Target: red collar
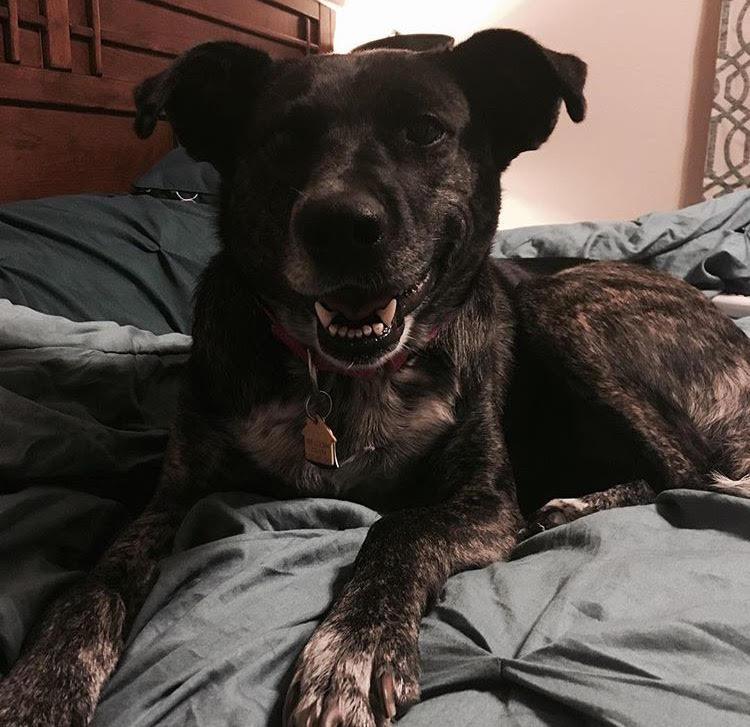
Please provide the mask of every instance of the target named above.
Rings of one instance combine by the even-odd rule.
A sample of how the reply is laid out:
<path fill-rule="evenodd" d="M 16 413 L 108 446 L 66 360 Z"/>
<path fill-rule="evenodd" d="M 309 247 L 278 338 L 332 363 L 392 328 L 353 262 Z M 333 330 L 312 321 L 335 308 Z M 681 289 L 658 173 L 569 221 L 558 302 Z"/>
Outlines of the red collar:
<path fill-rule="evenodd" d="M 315 351 L 311 352 L 315 365 L 319 371 L 336 373 L 354 378 L 373 378 L 383 369 L 390 373 L 398 371 L 408 359 L 410 354 L 403 349 L 387 360 L 381 367 L 362 369 L 347 368 L 336 366 L 320 356 Z M 289 333 L 278 321 L 271 311 L 263 303 L 259 303 L 261 308 L 268 317 L 271 323 L 271 331 L 274 337 L 281 343 L 296 357 L 307 364 L 308 358 L 308 348 Z M 439 333 L 436 327 L 432 332 L 430 338 L 434 338 Z"/>

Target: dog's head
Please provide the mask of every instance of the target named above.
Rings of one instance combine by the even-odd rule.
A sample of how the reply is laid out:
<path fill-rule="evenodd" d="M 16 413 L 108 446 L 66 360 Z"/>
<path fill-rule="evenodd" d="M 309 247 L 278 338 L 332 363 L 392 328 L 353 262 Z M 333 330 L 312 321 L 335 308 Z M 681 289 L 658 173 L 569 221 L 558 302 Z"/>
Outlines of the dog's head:
<path fill-rule="evenodd" d="M 524 34 L 506 29 L 480 32 L 451 51 L 428 53 L 382 50 L 272 62 L 265 53 L 230 42 L 209 43 L 190 50 L 163 73 L 144 82 L 136 91 L 136 131 L 145 138 L 164 109 L 180 141 L 195 158 L 211 161 L 223 175 L 223 190 L 219 224 L 223 244 L 240 274 L 295 338 L 340 366 L 378 367 L 404 345 L 419 346 L 466 296 L 490 246 L 500 204 L 499 175 L 519 153 L 542 145 L 554 128 L 562 102 L 573 121 L 583 120 L 586 65 L 574 56 L 549 51 Z"/>

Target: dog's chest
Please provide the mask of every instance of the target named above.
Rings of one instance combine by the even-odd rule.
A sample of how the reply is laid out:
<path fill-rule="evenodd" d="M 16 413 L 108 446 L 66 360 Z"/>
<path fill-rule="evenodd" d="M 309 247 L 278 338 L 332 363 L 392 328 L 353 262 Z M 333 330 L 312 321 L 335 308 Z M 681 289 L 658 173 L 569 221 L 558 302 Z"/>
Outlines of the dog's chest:
<path fill-rule="evenodd" d="M 236 432 L 240 448 L 249 454 L 258 466 L 282 480 L 289 487 L 303 494 L 337 496 L 353 490 L 367 491 L 370 486 L 381 489 L 398 482 L 400 476 L 411 463 L 428 452 L 438 436 L 454 423 L 453 409 L 456 394 L 434 393 L 427 385 L 404 392 L 399 385 L 411 377 L 405 372 L 393 380 L 373 382 L 364 381 L 331 388 L 333 408 L 327 422 L 336 438 L 339 469 L 323 468 L 305 461 L 303 431 L 306 420 L 304 397 L 288 398 L 282 396 L 255 408 L 248 417 L 237 423 Z"/>

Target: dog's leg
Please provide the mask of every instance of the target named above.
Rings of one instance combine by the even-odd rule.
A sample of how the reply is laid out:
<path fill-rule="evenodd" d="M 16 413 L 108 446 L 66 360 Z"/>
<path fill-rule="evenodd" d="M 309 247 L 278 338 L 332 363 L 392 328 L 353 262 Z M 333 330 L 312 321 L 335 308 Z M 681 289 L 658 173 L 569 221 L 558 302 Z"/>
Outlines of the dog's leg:
<path fill-rule="evenodd" d="M 311 727 L 322 726 L 371 727 L 389 724 L 396 713 L 419 698 L 419 661 L 417 643 L 421 618 L 428 604 L 437 596 L 450 574 L 467 568 L 480 567 L 508 556 L 516 542 L 516 533 L 522 522 L 508 468 L 497 464 L 491 454 L 493 437 L 491 424 L 474 438 L 459 436 L 429 468 L 438 487 L 451 482 L 455 493 L 444 503 L 387 514 L 371 528 L 355 562 L 353 574 L 298 659 L 286 700 L 284 722 L 287 727 Z M 455 483 L 468 480 L 470 484 L 455 492 Z"/>
<path fill-rule="evenodd" d="M 143 513 L 120 533 L 90 574 L 80 583 L 64 592 L 47 607 L 24 652 L 0 684 L 0 726 L 5 727 L 82 727 L 90 721 L 103 686 L 119 660 L 127 630 L 149 591 L 156 575 L 158 560 L 168 553 L 175 533 L 188 508 L 201 491 L 192 485 L 195 476 L 203 478 L 215 467 L 217 454 L 209 452 L 193 453 L 191 467 L 199 467 L 188 480 L 183 448 L 172 437 L 159 490 Z"/>
<path fill-rule="evenodd" d="M 750 496 L 750 376 L 750 343 L 743 333 L 696 290 L 675 278 L 626 265 L 596 263 L 522 285 L 517 305 L 525 332 L 537 355 L 565 377 L 580 395 L 604 404 L 624 420 L 638 446 L 632 455 L 643 462 L 643 475 L 655 490 L 679 488 L 705 489 Z"/>
<path fill-rule="evenodd" d="M 592 493 L 576 498 L 556 498 L 547 503 L 527 519 L 527 524 L 519 533 L 519 540 L 524 539 L 543 531 L 571 522 L 589 514 L 603 510 L 628 506 L 648 504 L 654 501 L 656 493 L 645 481 L 641 480 L 616 486 L 603 491 Z"/>

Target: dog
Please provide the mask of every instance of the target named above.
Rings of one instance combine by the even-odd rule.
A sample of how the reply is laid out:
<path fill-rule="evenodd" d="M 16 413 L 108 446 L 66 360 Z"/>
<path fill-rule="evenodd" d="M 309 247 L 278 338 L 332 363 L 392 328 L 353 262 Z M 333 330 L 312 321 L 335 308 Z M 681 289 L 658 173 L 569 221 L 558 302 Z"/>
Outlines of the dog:
<path fill-rule="evenodd" d="M 384 513 L 368 532 L 351 574 L 291 671 L 283 712 L 285 726 L 384 726 L 419 698 L 418 636 L 421 618 L 452 573 L 507 558 L 520 538 L 604 508 L 648 501 L 665 488 L 690 487 L 746 495 L 750 492 L 750 345 L 742 333 L 695 290 L 665 275 L 624 264 L 561 265 L 557 273 L 488 257 L 500 207 L 500 175 L 517 155 L 540 147 L 554 129 L 562 105 L 575 123 L 584 119 L 586 64 L 575 56 L 550 51 L 520 32 L 488 29 L 444 52 L 382 50 L 274 62 L 263 52 L 225 41 L 200 45 L 136 89 L 137 133 L 148 137 L 163 111 L 191 156 L 214 163 L 223 179 L 218 225 L 223 247 L 202 276 L 195 304 L 194 343 L 158 489 L 144 512 L 119 534 L 88 577 L 49 606 L 25 652 L 0 686 L 0 725 L 86 725 L 121 654 L 126 633 L 189 506 L 214 489 L 251 488 L 274 497 L 317 496 L 352 498 Z"/>

